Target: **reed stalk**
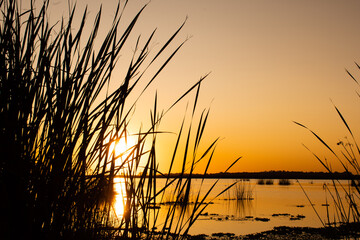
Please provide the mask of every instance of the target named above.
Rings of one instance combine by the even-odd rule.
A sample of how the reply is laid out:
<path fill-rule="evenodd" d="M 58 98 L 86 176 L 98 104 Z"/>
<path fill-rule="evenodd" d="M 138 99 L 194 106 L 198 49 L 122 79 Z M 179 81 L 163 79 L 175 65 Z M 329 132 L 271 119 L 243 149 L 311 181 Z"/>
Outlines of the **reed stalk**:
<path fill-rule="evenodd" d="M 332 147 L 316 133 L 304 125 L 294 121 L 294 123 L 310 131 L 313 136 L 330 152 L 332 160 L 336 161 L 340 163 L 349 180 L 349 186 L 343 183 L 333 175 L 334 171 L 331 167 L 331 160 L 324 160 L 314 153 L 307 147 L 305 146 L 321 164 L 333 177 L 331 185 L 324 184 L 324 188 L 327 194 L 330 198 L 335 208 L 333 215 L 333 221 L 329 214 L 329 210 L 327 207 L 327 218 L 325 221 L 328 226 L 335 226 L 341 224 L 345 225 L 352 224 L 360 224 L 360 211 L 359 207 L 360 201 L 360 194 L 359 179 L 360 167 L 359 163 L 360 151 L 358 144 L 349 124 L 345 119 L 340 110 L 334 105 L 335 110 L 340 118 L 342 123 L 346 128 L 350 138 L 345 137 L 345 139 L 337 142 L 334 148 Z M 348 71 L 347 72 L 357 85 L 359 84 L 355 77 Z M 356 64 L 359 69 L 360 69 L 360 65 Z"/>
<path fill-rule="evenodd" d="M 286 185 L 284 186 L 288 185 L 291 185 L 292 184 L 290 180 L 288 179 L 279 179 L 278 182 L 279 185 Z"/>
<path fill-rule="evenodd" d="M 250 184 L 250 183 L 243 180 L 238 180 L 236 184 L 233 188 L 233 191 L 234 199 L 239 201 L 246 200 L 252 200 L 254 199 L 253 194 L 253 189 Z"/>
<path fill-rule="evenodd" d="M 207 161 L 206 173 L 213 156 L 217 139 L 199 156 L 199 147 L 208 117 L 208 111 L 203 111 L 197 126 L 193 122 L 187 131 L 183 123 L 179 131 L 169 172 L 173 171 L 174 159 L 179 154 L 183 154 L 182 175 L 177 179 L 167 179 L 165 187 L 157 188 L 158 162 L 156 155 L 156 139 L 158 126 L 166 113 L 191 92 L 196 91 L 192 119 L 195 112 L 200 86 L 206 76 L 202 78 L 177 99 L 166 112 L 158 112 L 156 96 L 149 129 L 138 131 L 136 144 L 123 155 L 118 155 L 111 148 L 112 144 L 122 138 L 127 138 L 131 114 L 138 100 L 128 103 L 128 98 L 140 81 L 147 81 L 142 94 L 154 81 L 182 46 L 184 42 L 174 48 L 171 53 L 160 60 L 182 28 L 183 23 L 152 58 L 148 49 L 156 32 L 154 30 L 143 42 L 139 36 L 135 45 L 135 50 L 127 67 L 122 69 L 127 73 L 115 89 L 109 89 L 116 63 L 146 6 L 139 11 L 120 34 L 119 26 L 123 24 L 120 20 L 127 3 L 117 6 L 112 23 L 99 48 L 95 49 L 102 13 L 101 8 L 95 18 L 91 32 L 85 32 L 87 9 L 83 13 L 79 27 L 74 27 L 75 7 L 69 12 L 68 20 L 61 19 L 58 24 L 50 25 L 47 18 L 48 0 L 44 1 L 40 9 L 36 10 L 32 1 L 28 11 L 21 11 L 16 0 L 1 0 L 0 35 L 0 209 L 0 229 L 3 239 L 130 239 L 181 238 L 188 233 L 189 229 L 205 207 L 205 200 L 210 191 L 203 197 L 198 193 L 190 216 L 186 218 L 184 210 L 180 211 L 180 217 L 175 219 L 175 208 L 170 208 L 163 228 L 157 232 L 157 198 L 163 194 L 171 184 L 176 184 L 175 196 L 184 200 L 188 199 L 191 191 L 191 176 L 199 161 Z M 125 211 L 118 219 L 113 215 L 114 179 L 121 176 L 125 186 Z M 160 65 L 149 79 L 144 79 L 145 72 L 156 64 Z M 185 135 L 186 147 L 180 151 L 179 143 Z M 194 139 L 194 149 L 189 148 L 191 139 Z M 145 148 L 145 141 L 151 141 L 150 148 Z M 185 172 L 190 173 L 189 177 L 184 177 Z M 195 137 L 192 128 L 197 129 Z"/>

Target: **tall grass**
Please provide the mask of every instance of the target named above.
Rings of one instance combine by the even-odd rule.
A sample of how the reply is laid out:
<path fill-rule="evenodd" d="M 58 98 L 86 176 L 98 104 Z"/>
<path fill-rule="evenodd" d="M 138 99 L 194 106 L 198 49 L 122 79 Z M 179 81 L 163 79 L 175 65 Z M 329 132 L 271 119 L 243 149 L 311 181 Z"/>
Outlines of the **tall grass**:
<path fill-rule="evenodd" d="M 291 185 L 292 184 L 290 180 L 288 179 L 279 179 L 278 182 L 279 185 Z"/>
<path fill-rule="evenodd" d="M 177 179 L 167 179 L 165 187 L 160 189 L 156 185 L 156 177 L 159 173 L 156 152 L 157 129 L 165 113 L 157 110 L 156 96 L 149 129 L 139 130 L 137 142 L 125 157 L 116 155 L 111 149 L 112 142 L 127 136 L 131 112 L 137 102 L 127 103 L 127 99 L 139 82 L 143 81 L 144 73 L 156 63 L 161 65 L 147 81 L 144 91 L 153 82 L 182 46 L 178 45 L 161 63 L 161 58 L 181 29 L 181 25 L 163 46 L 151 57 L 148 50 L 156 31 L 143 41 L 138 37 L 134 53 L 125 70 L 127 75 L 120 81 L 117 89 L 108 89 L 116 63 L 145 7 L 138 12 L 122 33 L 118 33 L 124 6 L 119 4 L 107 35 L 102 38 L 99 49 L 95 48 L 102 13 L 101 9 L 96 16 L 90 33 L 85 32 L 87 9 L 83 13 L 80 24 L 77 28 L 73 26 L 75 7 L 71 9 L 67 20 L 62 20 L 56 25 L 50 25 L 47 16 L 48 0 L 36 12 L 33 1 L 27 11 L 21 11 L 15 0 L 1 0 L 0 51 L 0 204 L 0 231 L 3 239 L 25 238 L 34 239 L 85 239 L 142 238 L 169 237 L 181 238 L 189 229 L 206 206 L 205 199 L 209 192 L 202 198 L 198 192 L 191 216 L 186 218 L 183 210 L 175 219 L 175 208 L 170 209 L 162 229 L 156 231 L 158 213 L 151 207 L 171 184 L 176 184 L 176 197 L 188 198 L 191 186 L 191 175 L 199 161 L 207 161 L 206 174 L 215 149 L 216 140 L 199 156 L 198 151 L 209 113 L 204 111 L 196 125 L 192 122 L 187 131 L 183 123 L 180 129 L 169 171 L 171 173 L 175 157 L 183 153 L 182 175 Z M 114 178 L 123 175 L 126 191 L 124 215 L 117 221 L 112 213 L 114 191 L 113 186 Z M 169 110 L 191 92 L 196 91 L 193 113 L 195 112 L 200 85 L 203 77 L 171 106 Z M 185 136 L 185 149 L 179 149 L 179 142 Z M 151 141 L 150 149 L 145 148 L 145 141 Z M 193 149 L 189 148 L 191 139 L 195 142 Z M 190 173 L 189 177 L 184 177 L 185 172 Z M 195 138 L 192 130 L 195 126 Z"/>
<path fill-rule="evenodd" d="M 272 179 L 265 179 L 267 180 L 263 179 L 258 179 L 257 184 L 261 185 L 265 185 L 263 184 L 268 185 L 273 185 L 274 184 L 274 180 Z"/>
<path fill-rule="evenodd" d="M 238 180 L 236 185 L 234 185 L 233 189 L 233 193 L 236 201 L 237 200 L 252 200 L 254 199 L 253 194 L 253 190 L 255 190 L 251 186 L 249 181 L 242 180 Z"/>
<path fill-rule="evenodd" d="M 358 144 L 351 128 L 339 109 L 335 105 L 334 107 L 337 113 L 340 118 L 342 123 L 346 128 L 351 139 L 346 138 L 342 141 L 337 142 L 335 146 L 331 146 L 317 134 L 302 124 L 295 122 L 298 125 L 310 131 L 322 144 L 330 153 L 332 159 L 339 162 L 348 176 L 350 184 L 348 186 L 339 181 L 333 174 L 332 184 L 325 184 L 324 188 L 328 196 L 335 207 L 335 212 L 331 215 L 327 207 L 327 219 L 324 220 L 325 224 L 329 226 L 341 224 L 349 225 L 349 223 L 356 224 L 360 224 L 360 210 L 359 206 L 360 202 L 360 194 L 359 179 L 360 167 L 359 163 L 360 151 Z M 319 156 L 312 152 L 315 157 L 330 174 L 334 172 L 331 166 L 331 160 L 322 160 Z M 351 73 L 347 71 L 351 78 L 359 85 L 358 81 L 356 79 Z M 360 69 L 360 65 L 356 64 L 359 69 Z"/>

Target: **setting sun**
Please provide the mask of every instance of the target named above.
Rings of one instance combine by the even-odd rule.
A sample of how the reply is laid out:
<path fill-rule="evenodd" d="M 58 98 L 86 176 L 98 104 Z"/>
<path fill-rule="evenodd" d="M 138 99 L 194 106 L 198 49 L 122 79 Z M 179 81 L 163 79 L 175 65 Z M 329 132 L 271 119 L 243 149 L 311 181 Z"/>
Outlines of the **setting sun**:
<path fill-rule="evenodd" d="M 134 147 L 136 144 L 136 139 L 134 136 L 128 135 L 126 137 L 122 137 L 119 139 L 113 141 L 110 146 L 109 151 L 110 154 L 114 154 L 114 157 L 122 162 L 124 160 L 129 157 L 130 154 L 132 154 L 132 151 Z"/>

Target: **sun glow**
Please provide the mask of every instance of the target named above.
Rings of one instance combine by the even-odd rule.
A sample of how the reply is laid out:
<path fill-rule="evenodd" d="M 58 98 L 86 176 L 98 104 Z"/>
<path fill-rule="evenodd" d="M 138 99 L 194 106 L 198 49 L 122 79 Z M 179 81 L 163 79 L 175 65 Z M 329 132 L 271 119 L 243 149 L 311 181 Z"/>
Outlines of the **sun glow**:
<path fill-rule="evenodd" d="M 123 178 L 115 178 L 114 181 L 115 200 L 113 205 L 116 216 L 119 218 L 123 216 L 125 211 L 126 197 L 126 192 L 125 183 Z"/>
<path fill-rule="evenodd" d="M 121 165 L 126 161 L 131 161 L 133 153 L 137 143 L 137 138 L 128 134 L 127 136 L 113 141 L 110 146 L 109 149 L 110 156 L 116 158 L 115 163 L 116 167 L 125 168 Z M 113 206 L 115 215 L 119 219 L 124 215 L 127 198 L 126 193 L 126 188 L 124 178 L 120 177 L 115 177 L 113 181 L 114 187 L 114 199 Z M 121 174 L 121 168 L 119 173 Z"/>
<path fill-rule="evenodd" d="M 136 138 L 133 136 L 127 135 L 129 136 L 123 137 L 119 138 L 121 139 L 114 140 L 111 144 L 109 148 L 109 153 L 113 155 L 116 159 L 121 159 L 119 160 L 121 161 L 117 160 L 117 165 L 121 163 L 126 159 L 131 157 L 132 156 L 128 156 L 132 154 L 134 149 L 136 146 Z"/>

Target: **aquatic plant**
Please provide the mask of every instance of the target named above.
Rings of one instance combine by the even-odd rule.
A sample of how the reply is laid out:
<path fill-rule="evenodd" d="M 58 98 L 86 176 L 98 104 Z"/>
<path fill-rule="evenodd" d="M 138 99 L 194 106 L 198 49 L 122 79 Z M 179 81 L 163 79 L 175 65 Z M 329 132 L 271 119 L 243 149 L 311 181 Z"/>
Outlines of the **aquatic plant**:
<path fill-rule="evenodd" d="M 360 167 L 359 163 L 360 151 L 358 144 L 349 124 L 345 119 L 340 110 L 334 105 L 335 110 L 340 118 L 342 123 L 346 128 L 351 139 L 346 138 L 343 140 L 337 142 L 335 147 L 332 147 L 316 133 L 301 123 L 295 122 L 295 123 L 311 132 L 316 138 L 330 153 L 332 159 L 339 162 L 343 168 L 350 182 L 350 188 L 337 179 L 331 166 L 331 160 L 322 159 L 305 146 L 321 164 L 332 176 L 332 184 L 324 184 L 325 191 L 332 201 L 335 207 L 335 213 L 330 217 L 328 201 L 326 198 L 327 216 L 326 223 L 324 223 L 318 215 L 319 219 L 323 222 L 323 225 L 331 226 L 339 224 L 343 224 L 347 225 L 350 223 L 360 224 L 360 211 L 359 207 L 360 201 L 360 192 L 359 181 Z M 359 83 L 353 75 L 348 70 L 347 72 L 349 75 L 359 87 Z M 360 70 L 360 67 L 357 63 L 356 65 Z M 344 195 L 340 193 L 344 191 Z M 307 194 L 308 199 L 311 200 Z"/>
<path fill-rule="evenodd" d="M 235 200 L 253 200 L 253 189 L 250 184 L 250 183 L 243 180 L 238 180 L 232 189 Z"/>
<path fill-rule="evenodd" d="M 274 184 L 274 180 L 272 179 L 267 179 L 265 182 L 266 185 L 273 185 Z"/>
<path fill-rule="evenodd" d="M 260 185 L 273 185 L 274 184 L 274 180 L 272 179 L 258 179 L 257 184 Z"/>
<path fill-rule="evenodd" d="M 265 180 L 263 179 L 258 179 L 257 184 L 260 185 L 264 185 L 265 184 Z"/>
<path fill-rule="evenodd" d="M 278 182 L 279 185 L 291 185 L 292 184 L 290 180 L 288 179 L 279 179 Z"/>
<path fill-rule="evenodd" d="M 167 237 L 180 238 L 186 233 L 206 206 L 205 199 L 211 190 L 203 198 L 197 193 L 190 217 L 186 219 L 183 211 L 175 218 L 175 210 L 171 207 L 162 229 L 156 231 L 157 209 L 150 206 L 156 206 L 157 197 L 164 193 L 170 184 L 175 184 L 177 196 L 189 196 L 192 176 L 198 161 L 207 161 L 205 175 L 209 167 L 216 145 L 216 139 L 201 155 L 197 155 L 208 116 L 208 111 L 203 111 L 197 125 L 193 149 L 189 148 L 195 119 L 191 122 L 186 135 L 184 122 L 180 128 L 169 170 L 171 172 L 177 154 L 184 153 L 182 175 L 176 179 L 167 179 L 167 184 L 161 190 L 155 186 L 158 173 L 156 153 L 156 139 L 158 126 L 166 113 L 191 92 L 196 92 L 193 110 L 194 115 L 199 92 L 204 76 L 176 100 L 167 111 L 158 113 L 156 95 L 150 119 L 151 123 L 148 129 L 138 131 L 136 144 L 128 150 L 127 156 L 115 153 L 111 145 L 122 138 L 128 138 L 128 126 L 137 101 L 128 103 L 130 95 L 149 69 L 153 71 L 139 97 L 154 81 L 183 45 L 177 45 L 169 55 L 163 56 L 181 29 L 182 24 L 154 55 L 150 54 L 149 47 L 155 34 L 155 29 L 144 41 L 139 37 L 134 44 L 134 51 L 125 69 L 126 75 L 118 84 L 118 89 L 109 89 L 116 63 L 146 6 L 139 11 L 120 34 L 121 17 L 126 5 L 117 5 L 113 21 L 106 36 L 100 41 L 100 47 L 96 49 L 102 11 L 97 12 L 91 32 L 86 33 L 87 9 L 83 14 L 78 27 L 74 27 L 75 7 L 71 8 L 68 18 L 52 25 L 48 22 L 47 13 L 49 1 L 45 0 L 37 11 L 32 0 L 28 10 L 22 11 L 15 0 L 1 0 L 0 5 L 1 10 L 0 33 L 0 208 L 1 214 L 0 229 L 3 239 L 11 239 L 15 236 L 20 239 L 82 239 L 145 238 Z M 120 175 L 124 180 L 126 197 L 124 215 L 118 220 L 113 215 L 114 179 Z M 180 149 L 179 144 L 184 135 L 186 143 L 184 149 Z M 145 148 L 145 141 L 151 141 L 149 149 Z M 190 173 L 189 177 L 183 177 L 185 172 Z"/>

